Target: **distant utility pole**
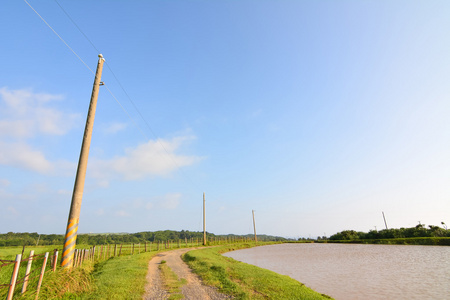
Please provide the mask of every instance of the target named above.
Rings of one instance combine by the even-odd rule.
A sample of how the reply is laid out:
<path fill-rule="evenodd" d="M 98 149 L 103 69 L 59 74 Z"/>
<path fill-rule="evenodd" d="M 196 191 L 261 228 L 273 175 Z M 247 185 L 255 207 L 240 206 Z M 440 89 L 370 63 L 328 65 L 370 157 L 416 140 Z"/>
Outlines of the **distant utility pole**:
<path fill-rule="evenodd" d="M 95 116 L 98 95 L 101 82 L 101 77 L 103 66 L 105 60 L 101 54 L 98 54 L 99 58 L 92 91 L 89 109 L 87 117 L 86 123 L 78 165 L 74 187 L 66 232 L 64 245 L 61 263 L 61 267 L 66 268 L 72 268 L 73 264 L 73 260 L 76 243 L 78 227 L 81 206 L 88 160 L 89 151 L 91 140 Z"/>
<path fill-rule="evenodd" d="M 256 230 L 255 221 L 254 210 L 252 210 L 253 222 L 254 231 L 255 241 L 257 244 L 257 237 Z"/>
<path fill-rule="evenodd" d="M 203 245 L 206 245 L 206 221 L 205 198 L 205 193 L 203 193 Z"/>
<path fill-rule="evenodd" d="M 386 229 L 387 231 L 388 229 L 388 228 L 386 220 L 384 213 L 383 211 L 382 213 L 383 217 Z"/>

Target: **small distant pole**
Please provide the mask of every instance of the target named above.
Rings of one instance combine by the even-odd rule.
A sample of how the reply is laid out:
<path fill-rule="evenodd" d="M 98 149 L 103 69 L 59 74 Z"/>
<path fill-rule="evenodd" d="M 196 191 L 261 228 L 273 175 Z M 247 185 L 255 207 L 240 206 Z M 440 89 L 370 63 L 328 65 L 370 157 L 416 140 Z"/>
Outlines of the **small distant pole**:
<path fill-rule="evenodd" d="M 257 239 L 256 229 L 255 222 L 254 210 L 252 210 L 253 222 L 254 232 L 255 240 L 256 244 L 258 242 Z"/>
<path fill-rule="evenodd" d="M 206 245 L 206 221 L 205 198 L 205 191 L 203 194 L 203 245 Z"/>
<path fill-rule="evenodd" d="M 384 213 L 383 211 L 382 213 L 383 217 L 386 229 L 387 231 L 388 229 L 388 228 L 386 220 Z"/>

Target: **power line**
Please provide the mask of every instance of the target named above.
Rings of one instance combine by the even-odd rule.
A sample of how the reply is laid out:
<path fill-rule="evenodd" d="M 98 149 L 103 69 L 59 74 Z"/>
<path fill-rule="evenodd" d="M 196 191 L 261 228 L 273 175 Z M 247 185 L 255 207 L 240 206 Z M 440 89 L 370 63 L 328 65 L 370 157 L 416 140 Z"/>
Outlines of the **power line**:
<path fill-rule="evenodd" d="M 95 75 L 95 74 L 93 71 L 81 58 L 65 41 L 47 22 L 26 0 L 23 1 L 39 16 L 39 17 L 54 33 L 71 51 L 91 72 L 91 73 Z"/>
<path fill-rule="evenodd" d="M 97 52 L 97 53 L 101 53 L 92 42 L 84 33 L 76 23 L 64 9 L 59 3 L 57 0 L 55 0 L 55 1 L 60 8 L 71 21 L 77 28 L 80 32 L 92 46 Z"/>
<path fill-rule="evenodd" d="M 188 179 L 192 184 L 196 186 L 196 184 L 192 181 L 190 177 L 181 170 L 181 168 L 172 157 L 170 153 L 158 138 L 157 134 L 154 131 L 132 99 L 116 75 L 113 71 L 108 62 L 109 61 L 104 61 L 107 67 L 126 96 L 140 117 L 144 122 L 151 133 L 156 140 L 156 141 L 162 148 L 175 165 L 178 171 Z M 69 19 L 80 32 L 97 52 L 97 54 L 101 52 L 83 31 L 71 17 L 65 9 L 61 6 L 57 0 L 55 1 Z M 144 136 L 147 139 L 149 139 L 142 130 L 132 118 L 129 114 L 109 89 L 107 88 L 109 92 L 113 97 L 125 113 L 132 121 L 138 129 Z"/>
<path fill-rule="evenodd" d="M 192 185 L 198 187 L 187 174 L 183 172 L 181 168 L 176 162 L 170 153 L 158 138 L 158 137 L 142 114 L 121 83 L 109 65 L 107 61 L 105 61 L 106 64 L 111 73 L 121 88 L 136 111 L 156 140 L 156 141 L 166 153 L 173 163 L 177 169 L 180 174 L 190 181 Z M 54 33 L 70 50 L 91 72 L 94 76 L 95 74 L 92 70 L 83 60 L 53 28 L 49 24 L 26 0 L 24 1 Z M 128 117 L 141 133 L 145 139 L 149 140 L 148 136 L 145 133 L 137 123 L 131 116 L 108 87 L 104 85 L 105 87 L 121 108 Z M 97 52 L 97 54 L 101 52 L 76 23 L 58 2 L 57 0 L 54 0 L 64 13 L 80 32 Z"/>

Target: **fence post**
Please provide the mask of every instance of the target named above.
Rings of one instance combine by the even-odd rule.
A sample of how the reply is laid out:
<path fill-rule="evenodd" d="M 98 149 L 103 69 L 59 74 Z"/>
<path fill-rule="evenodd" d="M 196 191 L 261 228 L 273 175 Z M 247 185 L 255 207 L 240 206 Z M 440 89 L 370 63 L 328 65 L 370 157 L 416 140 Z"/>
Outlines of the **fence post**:
<path fill-rule="evenodd" d="M 52 271 L 54 272 L 56 271 L 56 267 L 58 258 L 58 249 L 57 251 L 55 248 L 53 257 L 53 262 Z"/>
<path fill-rule="evenodd" d="M 145 251 L 143 252 L 147 252 L 147 240 L 145 243 Z"/>
<path fill-rule="evenodd" d="M 37 300 L 39 295 L 39 293 L 43 278 L 45 271 L 46 266 L 49 254 L 49 252 L 46 252 L 44 258 L 43 264 L 42 266 L 40 275 L 37 287 L 36 297 L 35 300 Z"/>
<path fill-rule="evenodd" d="M 78 249 L 76 249 L 74 250 L 73 261 L 73 268 L 77 267 L 78 257 L 79 253 Z"/>
<path fill-rule="evenodd" d="M 114 251 L 114 257 L 116 257 L 117 251 L 117 244 L 115 244 Z"/>
<path fill-rule="evenodd" d="M 25 293 L 27 288 L 29 277 L 30 272 L 33 259 L 34 254 L 34 250 L 31 250 L 30 253 L 28 260 L 28 261 L 25 274 L 24 280 L 21 293 Z"/>
<path fill-rule="evenodd" d="M 134 252 L 134 242 L 132 245 L 132 249 L 131 253 L 133 256 Z"/>
<path fill-rule="evenodd" d="M 13 272 L 11 277 L 11 281 L 10 281 L 8 294 L 6 299 L 9 300 L 11 300 L 13 296 L 19 270 L 22 254 L 17 254 L 16 257 Z"/>
<path fill-rule="evenodd" d="M 119 256 L 121 256 L 122 248 L 122 244 L 120 244 Z"/>

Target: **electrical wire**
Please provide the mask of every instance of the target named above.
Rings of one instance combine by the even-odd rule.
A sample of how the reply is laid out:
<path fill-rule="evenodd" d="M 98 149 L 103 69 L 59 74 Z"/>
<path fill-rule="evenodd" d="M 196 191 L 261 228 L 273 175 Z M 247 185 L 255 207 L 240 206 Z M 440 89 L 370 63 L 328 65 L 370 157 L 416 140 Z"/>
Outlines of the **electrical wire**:
<path fill-rule="evenodd" d="M 54 33 L 71 51 L 91 72 L 91 73 L 95 75 L 94 71 L 91 69 L 90 68 L 81 58 L 65 41 L 56 31 L 52 28 L 40 14 L 26 1 L 28 0 L 24 0 L 24 1 L 39 17 Z"/>
<path fill-rule="evenodd" d="M 120 81 L 115 74 L 110 66 L 106 60 L 105 62 L 107 67 L 121 88 L 136 111 L 156 140 L 156 141 L 166 153 L 173 163 L 180 174 L 182 174 L 185 178 L 189 180 L 192 185 L 198 188 L 198 187 L 187 174 L 183 172 L 181 168 L 176 162 L 169 151 L 164 146 L 156 134 L 142 114 L 123 86 Z M 94 71 L 86 64 L 83 60 L 68 44 L 49 24 L 26 0 L 24 1 L 54 33 L 70 50 L 88 69 L 91 73 L 95 75 Z M 145 139 L 149 140 L 148 136 L 145 133 L 137 123 L 131 116 L 108 87 L 104 83 L 104 86 L 117 103 L 143 136 Z M 85 38 L 97 52 L 97 53 L 101 53 L 95 45 L 81 29 L 77 24 L 64 9 L 57 0 L 54 0 L 60 8 L 69 19 Z"/>

